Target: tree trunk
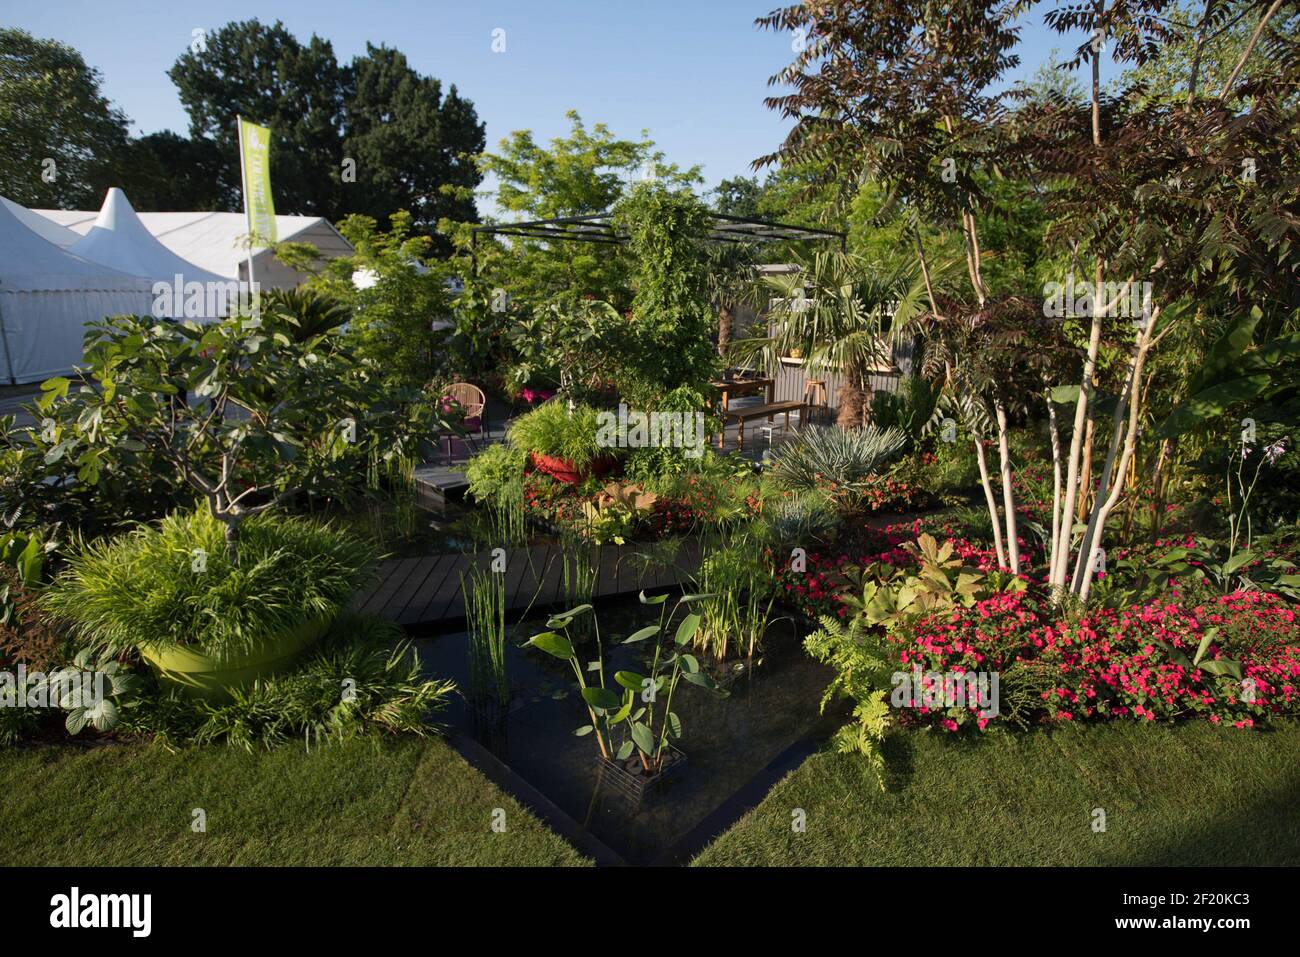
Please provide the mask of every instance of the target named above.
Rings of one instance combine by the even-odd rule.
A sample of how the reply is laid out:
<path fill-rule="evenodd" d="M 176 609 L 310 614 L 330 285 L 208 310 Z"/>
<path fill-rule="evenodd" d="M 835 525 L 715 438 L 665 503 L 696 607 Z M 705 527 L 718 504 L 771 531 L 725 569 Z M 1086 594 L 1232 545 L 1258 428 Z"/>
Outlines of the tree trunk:
<path fill-rule="evenodd" d="M 1054 401 L 1049 387 L 1046 392 L 1049 428 L 1053 460 L 1053 493 L 1051 541 L 1053 545 L 1049 547 L 1046 559 L 1050 564 L 1055 546 L 1060 536 L 1060 507 L 1062 492 L 1062 471 L 1059 429 Z"/>
<path fill-rule="evenodd" d="M 990 516 L 996 554 L 999 567 L 1007 568 L 1007 559 L 1002 537 L 1000 516 L 998 515 L 996 502 L 992 488 L 982 438 L 976 434 L 973 440 L 983 487 Z"/>
<path fill-rule="evenodd" d="M 999 445 L 1000 469 L 1005 517 L 1008 555 L 1012 572 L 1018 574 L 1020 570 L 1020 560 L 1018 540 L 1018 521 L 1016 512 L 1009 447 L 1007 418 L 1002 402 L 995 402 L 995 412 L 998 429 Z"/>
<path fill-rule="evenodd" d="M 1158 306 L 1139 334 L 1127 381 L 1115 414 L 1115 424 L 1102 479 L 1102 488 L 1098 491 L 1075 571 L 1074 591 L 1081 600 L 1087 600 L 1096 569 L 1095 562 L 1100 551 L 1107 519 L 1124 491 L 1122 480 L 1110 482 L 1112 475 L 1122 477 L 1134 455 L 1139 423 L 1139 390 L 1146 357 L 1152 343 L 1152 331 L 1161 311 Z M 1114 457 L 1122 440 L 1123 450 L 1116 465 Z"/>
<path fill-rule="evenodd" d="M 839 394 L 839 404 L 836 422 L 841 429 L 855 429 L 869 423 L 872 393 L 861 365 L 856 362 L 845 369 L 845 383 Z"/>
<path fill-rule="evenodd" d="M 1049 584 L 1054 589 L 1064 589 L 1068 567 L 1075 521 L 1074 517 L 1079 485 L 1080 462 L 1088 412 L 1092 380 L 1098 355 L 1101 329 L 1101 317 L 1093 310 L 1088 349 L 1076 405 L 1067 469 L 1065 496 L 1061 506 L 1059 536 L 1053 547 Z"/>
<path fill-rule="evenodd" d="M 732 336 L 734 320 L 734 314 L 731 306 L 724 304 L 719 309 L 718 344 L 718 355 L 725 359 Z"/>
<path fill-rule="evenodd" d="M 1163 525 L 1165 491 L 1170 462 L 1173 452 L 1173 446 L 1170 439 L 1164 439 L 1161 444 L 1157 460 L 1153 482 L 1151 539 L 1153 543 L 1158 539 Z"/>
<path fill-rule="evenodd" d="M 238 567 L 238 548 L 240 537 L 239 520 L 231 518 L 222 518 L 224 525 L 224 535 L 227 558 L 232 566 Z"/>

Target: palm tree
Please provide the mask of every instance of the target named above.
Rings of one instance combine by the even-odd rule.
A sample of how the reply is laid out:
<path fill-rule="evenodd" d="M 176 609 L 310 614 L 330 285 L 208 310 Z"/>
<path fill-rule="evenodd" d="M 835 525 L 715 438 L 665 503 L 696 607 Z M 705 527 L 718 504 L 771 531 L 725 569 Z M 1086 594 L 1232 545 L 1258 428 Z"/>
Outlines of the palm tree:
<path fill-rule="evenodd" d="M 265 293 L 262 308 L 262 313 L 292 340 L 300 343 L 338 328 L 350 320 L 351 312 L 347 306 L 329 294 L 300 287 L 286 290 L 274 289 Z"/>
<path fill-rule="evenodd" d="M 795 272 L 763 276 L 763 284 L 771 295 L 768 335 L 734 341 L 731 354 L 744 360 L 761 362 L 763 368 L 774 368 L 782 356 L 802 356 L 808 376 L 839 370 L 846 381 L 839 398 L 839 426 L 852 429 L 869 421 L 871 395 L 870 370 L 891 360 L 887 338 L 893 326 L 905 322 L 921 310 L 926 288 L 913 267 L 877 267 L 852 254 L 838 250 L 818 252 L 810 258 L 795 257 Z"/>

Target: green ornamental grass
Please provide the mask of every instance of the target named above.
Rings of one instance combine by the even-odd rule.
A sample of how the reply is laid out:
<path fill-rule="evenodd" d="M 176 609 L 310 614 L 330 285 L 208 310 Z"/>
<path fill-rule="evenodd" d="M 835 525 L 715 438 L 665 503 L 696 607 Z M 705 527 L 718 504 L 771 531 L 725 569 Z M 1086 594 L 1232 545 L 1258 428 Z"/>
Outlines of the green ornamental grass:
<path fill-rule="evenodd" d="M 181 647 L 216 657 L 254 650 L 266 636 L 297 627 L 311 618 L 336 616 L 359 589 L 372 581 L 378 557 L 374 545 L 323 522 L 264 514 L 243 524 L 237 567 L 228 560 L 221 523 L 202 510 L 175 514 L 112 539 L 75 543 L 67 569 L 56 578 L 44 597 L 45 608 L 71 624 L 81 644 L 117 654 L 146 644 L 154 649 Z"/>
<path fill-rule="evenodd" d="M 596 409 L 579 404 L 571 411 L 564 402 L 552 399 L 514 420 L 511 424 L 508 435 L 509 441 L 517 448 L 567 460 L 576 468 L 582 468 L 609 451 L 598 444 L 599 417 Z"/>

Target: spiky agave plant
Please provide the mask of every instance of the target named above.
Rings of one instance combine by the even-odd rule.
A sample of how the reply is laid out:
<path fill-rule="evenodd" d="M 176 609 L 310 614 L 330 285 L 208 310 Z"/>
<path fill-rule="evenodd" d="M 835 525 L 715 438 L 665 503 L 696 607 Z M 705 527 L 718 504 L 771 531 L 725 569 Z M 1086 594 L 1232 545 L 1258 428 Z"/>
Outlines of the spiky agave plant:
<path fill-rule="evenodd" d="M 852 429 L 808 427 L 796 439 L 782 446 L 776 455 L 772 472 L 779 483 L 795 491 L 822 489 L 842 508 L 857 508 L 864 493 L 877 479 L 883 467 L 906 444 L 906 434 L 896 428 L 882 430 L 872 426 Z"/>
<path fill-rule="evenodd" d="M 789 547 L 828 540 L 834 533 L 840 518 L 833 502 L 821 492 L 801 492 L 800 494 L 777 498 L 766 504 L 762 513 L 759 528 L 761 539 L 767 544 L 783 550 Z"/>

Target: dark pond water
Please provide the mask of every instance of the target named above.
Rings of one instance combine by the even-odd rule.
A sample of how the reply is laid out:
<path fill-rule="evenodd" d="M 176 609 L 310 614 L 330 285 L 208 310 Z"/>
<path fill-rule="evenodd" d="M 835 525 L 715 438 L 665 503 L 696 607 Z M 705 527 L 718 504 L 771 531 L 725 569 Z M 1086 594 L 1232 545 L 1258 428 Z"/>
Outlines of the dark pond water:
<path fill-rule="evenodd" d="M 672 706 L 682 723 L 684 733 L 679 743 L 687 761 L 666 783 L 648 792 L 638 806 L 600 770 L 594 737 L 575 737 L 574 730 L 588 721 L 569 663 L 518 646 L 546 624 L 544 617 L 513 625 L 507 644 L 507 673 L 512 695 L 506 720 L 487 730 L 469 705 L 468 635 L 460 631 L 416 640 L 416 648 L 431 675 L 454 678 L 462 692 L 449 709 L 445 721 L 477 737 L 516 772 L 607 846 L 631 863 L 647 863 L 672 846 L 797 741 L 829 732 L 842 717 L 821 718 L 818 707 L 832 672 L 804 654 L 793 622 L 780 620 L 770 627 L 760 663 L 730 685 L 728 697 L 719 697 L 696 685 L 680 682 Z M 622 645 L 617 642 L 641 626 L 657 622 L 657 615 L 634 598 L 606 600 L 597 606 L 606 659 L 606 676 L 625 668 L 645 673 L 649 644 Z M 597 657 L 594 639 L 578 646 L 583 661 Z"/>

